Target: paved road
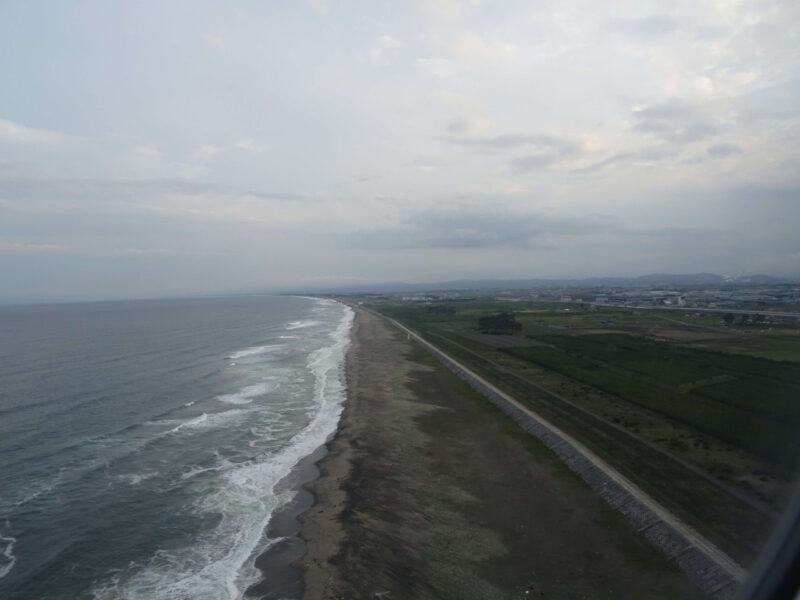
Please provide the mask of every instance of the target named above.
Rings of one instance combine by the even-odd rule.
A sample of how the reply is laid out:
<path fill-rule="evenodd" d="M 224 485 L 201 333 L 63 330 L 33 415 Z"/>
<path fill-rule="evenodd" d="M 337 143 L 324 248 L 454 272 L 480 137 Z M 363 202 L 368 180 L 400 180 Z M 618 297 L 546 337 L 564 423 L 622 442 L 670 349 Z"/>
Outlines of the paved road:
<path fill-rule="evenodd" d="M 377 313 L 373 313 L 384 318 L 444 361 L 454 366 L 541 424 L 569 444 L 613 481 L 623 488 L 632 497 L 648 508 L 662 520 L 685 538 L 687 542 L 704 554 L 737 581 L 744 581 L 748 573 L 730 557 L 716 546 L 674 515 L 648 495 L 601 458 L 578 441 L 489 382 L 414 332 L 398 322 Z"/>

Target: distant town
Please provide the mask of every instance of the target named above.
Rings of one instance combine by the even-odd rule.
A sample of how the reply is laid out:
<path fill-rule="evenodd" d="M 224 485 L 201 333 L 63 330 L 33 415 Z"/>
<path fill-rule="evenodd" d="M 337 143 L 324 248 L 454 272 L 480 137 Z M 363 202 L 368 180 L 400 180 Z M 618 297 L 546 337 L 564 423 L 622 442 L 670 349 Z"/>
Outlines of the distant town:
<path fill-rule="evenodd" d="M 508 302 L 554 302 L 637 308 L 682 309 L 697 309 L 702 311 L 721 312 L 729 311 L 735 314 L 763 312 L 777 316 L 800 316 L 800 284 L 754 285 L 743 285 L 730 284 L 723 286 L 701 287 L 644 287 L 610 286 L 537 288 L 533 290 L 467 290 L 405 293 L 400 295 L 403 300 L 413 302 L 463 301 L 492 298 Z"/>

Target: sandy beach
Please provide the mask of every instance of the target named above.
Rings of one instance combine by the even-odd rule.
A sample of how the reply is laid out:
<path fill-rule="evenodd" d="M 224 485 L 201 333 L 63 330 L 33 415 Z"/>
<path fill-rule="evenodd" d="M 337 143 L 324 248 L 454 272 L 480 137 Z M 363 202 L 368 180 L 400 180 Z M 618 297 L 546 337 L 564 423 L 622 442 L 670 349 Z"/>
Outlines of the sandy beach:
<path fill-rule="evenodd" d="M 696 598 L 702 597 L 673 563 L 669 562 L 561 462 L 558 458 L 397 330 L 369 313 L 358 310 L 347 362 L 348 399 L 339 430 L 320 466 L 321 476 L 308 486 L 316 503 L 300 518 L 308 552 L 296 563 L 305 576 L 305 599 L 544 598 Z"/>

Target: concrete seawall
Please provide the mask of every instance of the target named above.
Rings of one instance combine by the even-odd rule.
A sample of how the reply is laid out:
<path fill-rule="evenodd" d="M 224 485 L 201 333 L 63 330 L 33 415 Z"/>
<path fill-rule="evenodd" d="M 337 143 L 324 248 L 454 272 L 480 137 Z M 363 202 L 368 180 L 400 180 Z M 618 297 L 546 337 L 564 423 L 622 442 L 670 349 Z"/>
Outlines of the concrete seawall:
<path fill-rule="evenodd" d="M 391 323 L 417 341 L 438 358 L 445 366 L 507 414 L 529 433 L 541 441 L 556 454 L 593 489 L 613 507 L 624 515 L 629 522 L 670 559 L 675 561 L 691 581 L 709 596 L 723 600 L 734 598 L 746 574 L 743 568 L 701 535 L 679 520 L 584 446 L 495 387 L 404 326 L 390 319 Z"/>

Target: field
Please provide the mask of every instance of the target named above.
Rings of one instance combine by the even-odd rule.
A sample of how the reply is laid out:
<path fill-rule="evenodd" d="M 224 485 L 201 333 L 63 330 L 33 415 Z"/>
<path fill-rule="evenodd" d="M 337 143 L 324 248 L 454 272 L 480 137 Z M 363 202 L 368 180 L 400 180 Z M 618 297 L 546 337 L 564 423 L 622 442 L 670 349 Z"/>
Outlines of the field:
<path fill-rule="evenodd" d="M 386 298 L 366 301 L 369 306 L 404 323 L 595 450 L 644 489 L 747 566 L 751 562 L 793 489 L 800 455 L 800 323 L 787 317 L 754 324 L 738 319 L 727 326 L 718 314 L 596 307 L 584 304 L 505 302 L 493 300 L 406 302 Z M 480 331 L 478 318 L 511 311 L 521 327 L 509 335 Z"/>

